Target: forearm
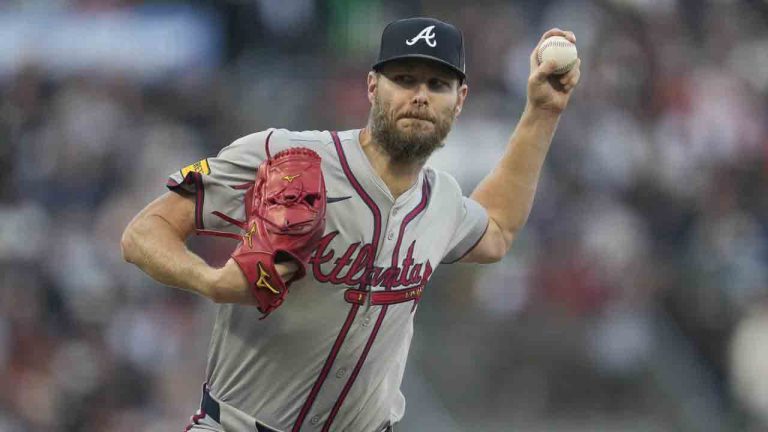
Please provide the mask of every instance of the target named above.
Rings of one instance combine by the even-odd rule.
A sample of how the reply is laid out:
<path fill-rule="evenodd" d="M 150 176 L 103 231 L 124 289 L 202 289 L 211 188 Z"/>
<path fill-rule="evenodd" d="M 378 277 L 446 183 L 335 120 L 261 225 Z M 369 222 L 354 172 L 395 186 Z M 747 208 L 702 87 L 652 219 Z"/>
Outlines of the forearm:
<path fill-rule="evenodd" d="M 487 210 L 489 217 L 501 228 L 508 250 L 517 232 L 524 226 L 530 213 L 543 164 L 559 120 L 559 114 L 535 109 L 527 107 L 509 141 L 501 159 L 494 169 L 477 187 L 470 196 Z"/>
<path fill-rule="evenodd" d="M 163 284 L 198 293 L 207 297 L 211 296 L 210 290 L 216 270 L 211 267 L 201 258 L 189 250 L 180 236 L 166 220 L 156 215 L 149 215 L 131 223 L 123 237 L 122 246 L 124 258 L 137 266 L 155 280 Z"/>

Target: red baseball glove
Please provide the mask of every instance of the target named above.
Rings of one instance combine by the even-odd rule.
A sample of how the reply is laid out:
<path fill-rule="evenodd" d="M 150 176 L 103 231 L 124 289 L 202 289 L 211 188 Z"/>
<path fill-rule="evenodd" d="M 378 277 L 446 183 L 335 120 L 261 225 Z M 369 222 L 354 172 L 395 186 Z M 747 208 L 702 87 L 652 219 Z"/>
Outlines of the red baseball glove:
<path fill-rule="evenodd" d="M 226 232 L 198 230 L 197 234 L 222 236 L 242 240 L 232 255 L 247 278 L 257 302 L 257 307 L 264 315 L 262 319 L 282 304 L 291 283 L 304 277 L 306 273 L 306 264 L 322 236 L 325 228 L 326 192 L 321 167 L 321 159 L 317 153 L 307 148 L 293 148 L 282 151 L 271 157 L 267 146 L 267 159 L 258 169 L 255 182 L 247 188 L 244 199 L 246 221 L 240 221 L 216 211 L 215 215 L 243 229 L 245 233 L 240 235 Z M 299 268 L 290 279 L 283 281 L 277 272 L 274 263 L 294 261 Z"/>

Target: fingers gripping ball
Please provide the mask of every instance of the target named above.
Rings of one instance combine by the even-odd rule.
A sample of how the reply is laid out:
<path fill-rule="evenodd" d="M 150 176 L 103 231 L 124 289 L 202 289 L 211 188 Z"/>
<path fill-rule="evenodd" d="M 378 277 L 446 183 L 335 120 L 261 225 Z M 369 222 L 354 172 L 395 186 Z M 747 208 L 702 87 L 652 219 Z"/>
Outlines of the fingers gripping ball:
<path fill-rule="evenodd" d="M 254 184 L 247 189 L 244 199 L 246 221 L 239 221 L 218 212 L 213 213 L 246 231 L 241 235 L 213 231 L 201 230 L 197 233 L 224 236 L 242 240 L 232 255 L 249 282 L 259 310 L 266 316 L 282 304 L 291 283 L 306 276 L 306 266 L 311 254 L 321 239 L 325 226 L 326 191 L 318 153 L 306 148 L 291 148 L 270 157 L 259 167 Z M 298 268 L 290 279 L 283 281 L 274 267 L 276 262 L 294 261 Z"/>
<path fill-rule="evenodd" d="M 551 60 L 555 62 L 557 67 L 553 74 L 559 75 L 564 74 L 571 70 L 576 64 L 578 55 L 576 47 L 573 43 L 564 37 L 560 36 L 551 36 L 543 41 L 540 46 L 537 53 L 537 59 L 539 64 Z"/>

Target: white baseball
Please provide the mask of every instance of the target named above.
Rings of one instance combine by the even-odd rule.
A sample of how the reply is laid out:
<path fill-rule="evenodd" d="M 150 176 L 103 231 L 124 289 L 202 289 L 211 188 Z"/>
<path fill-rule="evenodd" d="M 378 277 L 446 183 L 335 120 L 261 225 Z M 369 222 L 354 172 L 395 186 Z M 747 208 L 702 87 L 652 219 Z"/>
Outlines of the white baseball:
<path fill-rule="evenodd" d="M 566 38 L 561 36 L 551 36 L 543 41 L 537 53 L 537 59 L 539 64 L 546 61 L 554 60 L 558 68 L 553 73 L 558 75 L 566 73 L 571 70 L 576 63 L 578 56 L 576 46 Z"/>

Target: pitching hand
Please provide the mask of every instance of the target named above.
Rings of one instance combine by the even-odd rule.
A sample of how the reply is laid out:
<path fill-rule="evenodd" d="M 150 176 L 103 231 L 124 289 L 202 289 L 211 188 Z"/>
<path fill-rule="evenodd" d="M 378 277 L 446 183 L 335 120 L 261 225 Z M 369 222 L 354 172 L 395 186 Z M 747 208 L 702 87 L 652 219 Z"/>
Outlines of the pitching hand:
<path fill-rule="evenodd" d="M 580 59 L 577 59 L 575 66 L 567 73 L 560 75 L 552 74 L 558 68 L 553 61 L 546 61 L 538 65 L 537 54 L 538 50 L 544 40 L 551 36 L 562 36 L 575 44 L 576 40 L 575 35 L 571 32 L 554 28 L 544 33 L 530 57 L 530 74 L 527 87 L 528 97 L 528 104 L 530 108 L 548 111 L 560 114 L 567 105 L 572 92 L 578 83 L 580 75 Z"/>

